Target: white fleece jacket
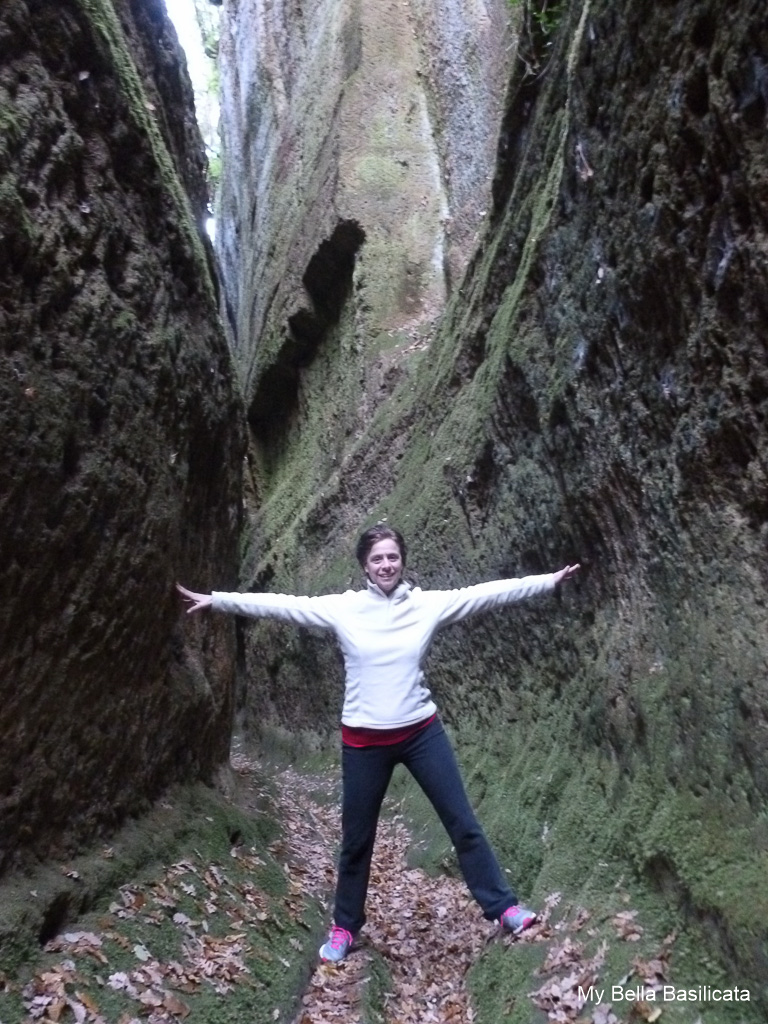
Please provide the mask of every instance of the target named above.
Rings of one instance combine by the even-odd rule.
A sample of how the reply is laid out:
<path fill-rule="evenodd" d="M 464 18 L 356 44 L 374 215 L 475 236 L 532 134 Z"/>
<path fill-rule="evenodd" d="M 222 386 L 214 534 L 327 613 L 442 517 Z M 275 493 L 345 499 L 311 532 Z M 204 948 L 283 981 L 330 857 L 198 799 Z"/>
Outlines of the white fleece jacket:
<path fill-rule="evenodd" d="M 352 727 L 391 729 L 417 723 L 433 714 L 437 708 L 424 681 L 423 664 L 436 630 L 474 614 L 554 589 L 553 573 L 516 579 L 494 581 L 448 591 L 423 591 L 402 581 L 389 597 L 369 581 L 366 590 L 317 597 L 213 592 L 212 609 L 222 612 L 280 619 L 300 625 L 333 629 L 340 644 L 345 662 L 346 684 L 341 722 Z"/>

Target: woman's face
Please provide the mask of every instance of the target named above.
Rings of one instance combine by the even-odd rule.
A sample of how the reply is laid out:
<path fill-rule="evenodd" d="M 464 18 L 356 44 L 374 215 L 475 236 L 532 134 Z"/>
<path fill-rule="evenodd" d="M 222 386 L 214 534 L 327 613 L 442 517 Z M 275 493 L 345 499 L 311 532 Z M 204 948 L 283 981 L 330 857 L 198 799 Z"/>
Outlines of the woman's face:
<path fill-rule="evenodd" d="M 378 541 L 373 544 L 367 557 L 364 567 L 369 579 L 375 584 L 386 594 L 391 593 L 400 581 L 403 569 L 402 559 L 399 547 L 395 540 L 387 538 Z"/>

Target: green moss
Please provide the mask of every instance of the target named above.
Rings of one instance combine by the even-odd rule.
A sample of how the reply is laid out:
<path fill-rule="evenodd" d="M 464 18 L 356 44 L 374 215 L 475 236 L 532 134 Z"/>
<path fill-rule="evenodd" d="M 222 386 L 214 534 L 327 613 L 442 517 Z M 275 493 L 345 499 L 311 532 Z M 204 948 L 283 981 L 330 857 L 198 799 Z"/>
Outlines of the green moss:
<path fill-rule="evenodd" d="M 368 153 L 359 160 L 355 167 L 355 175 L 360 185 L 377 198 L 389 198 L 400 193 L 404 177 L 403 169 L 393 157 L 386 155 L 378 155 L 374 153 Z"/>
<path fill-rule="evenodd" d="M 550 942 L 561 942 L 567 937 L 580 945 L 583 959 L 594 957 L 602 947 L 603 954 L 596 987 L 603 990 L 603 1003 L 611 1003 L 618 1019 L 631 1019 L 632 1001 L 612 1000 L 612 986 L 635 990 L 641 985 L 634 967 L 636 959 L 647 961 L 659 956 L 666 940 L 681 923 L 662 901 L 606 873 L 604 891 L 586 893 L 587 901 L 580 903 L 563 900 L 551 918 L 559 930 Z M 477 1024 L 492 1024 L 499 1021 L 522 1024 L 539 1018 L 529 996 L 554 975 L 540 973 L 549 943 L 533 945 L 522 943 L 510 945 L 499 943 L 492 944 L 471 971 L 468 980 L 477 1012 Z M 667 982 L 677 989 L 698 990 L 700 986 L 744 989 L 743 982 L 718 970 L 716 964 L 696 954 L 698 938 L 682 931 L 671 944 Z M 750 1002 L 726 1004 L 709 1001 L 664 1001 L 660 992 L 655 1007 L 661 1007 L 664 1019 L 681 1024 L 692 1024 L 701 1018 L 719 1024 L 757 1022 L 762 1016 L 752 989 Z M 637 943 L 621 940 L 613 923 L 616 914 L 632 910 L 642 933 Z M 590 916 L 586 928 L 571 929 L 577 906 L 589 906 Z M 582 1012 L 584 1018 L 594 1007 L 589 1001 Z"/>
<path fill-rule="evenodd" d="M 0 171 L 8 169 L 8 162 L 13 151 L 21 144 L 27 133 L 30 119 L 26 117 L 23 110 L 9 98 L 6 90 L 0 88 Z"/>
<path fill-rule="evenodd" d="M 408 274 L 409 252 L 406 240 L 399 234 L 388 236 L 379 232 L 369 234 L 362 259 L 362 266 L 375 268 L 375 281 L 370 280 L 370 276 L 364 270 L 362 279 L 366 290 L 366 322 L 372 325 L 374 331 L 380 325 L 388 322 L 394 313 L 402 309 L 408 285 Z"/>
<path fill-rule="evenodd" d="M 541 947 L 523 944 L 510 948 L 499 942 L 492 945 L 471 972 L 468 981 L 478 1024 L 527 1024 L 538 1019 L 528 995 L 532 990 L 532 976 L 545 957 Z M 541 1012 L 540 1019 L 545 1021 L 546 1015 Z"/>
<path fill-rule="evenodd" d="M 581 906 L 590 914 L 588 929 L 570 936 L 584 944 L 584 957 L 592 956 L 604 940 L 608 952 L 599 983 L 611 987 L 632 972 L 633 959 L 657 957 L 666 938 L 673 932 L 668 983 L 687 989 L 702 985 L 750 988 L 751 1003 L 740 1004 L 741 1022 L 761 1020 L 760 1000 L 766 997 L 756 951 L 746 948 L 724 951 L 722 929 L 729 902 L 733 902 L 729 934 L 759 941 L 765 914 L 765 859 L 755 853 L 747 835 L 737 832 L 719 842 L 730 831 L 725 823 L 704 822 L 698 810 L 687 814 L 676 792 L 660 793 L 648 780 L 635 782 L 616 802 L 618 767 L 591 757 L 565 742 L 553 746 L 551 735 L 562 735 L 563 721 L 551 715 L 545 723 L 527 722 L 524 731 L 513 727 L 502 736 L 469 726 L 459 734 L 458 749 L 468 787 L 482 823 L 521 897 L 539 908 L 552 892 L 562 894 L 552 921 L 570 921 Z M 547 946 L 493 943 L 469 974 L 479 1024 L 531 1020 L 532 1007 L 528 995 L 545 979 L 535 980 Z M 410 862 L 431 872 L 460 876 L 454 853 L 431 807 L 407 774 L 397 772 L 390 793 L 398 813 L 411 823 L 414 836 Z M 662 847 L 681 862 L 664 882 L 649 870 L 650 862 L 636 854 L 648 842 L 654 864 Z M 612 922 L 617 913 L 634 910 L 643 933 L 639 943 L 622 942 Z M 664 1008 L 667 1018 L 692 1024 L 703 1007 L 672 1002 Z M 731 1009 L 706 1004 L 707 1020 L 727 1022 L 733 1019 Z M 551 941 L 561 941 L 569 931 L 563 925 Z M 745 975 L 744 964 L 754 962 L 753 975 Z M 744 899 L 745 891 L 757 894 L 754 901 Z M 665 827 L 653 822 L 653 808 Z M 694 892 L 702 883 L 707 891 Z"/>
<path fill-rule="evenodd" d="M 115 341 L 124 343 L 133 340 L 144 334 L 137 318 L 131 309 L 125 308 L 119 310 L 112 316 L 110 324 L 110 332 Z M 153 341 L 156 339 L 158 332 L 155 332 L 151 337 Z"/>
<path fill-rule="evenodd" d="M 386 962 L 374 949 L 369 950 L 370 961 L 362 993 L 360 1009 L 363 1024 L 386 1024 L 387 1018 L 386 995 L 392 991 L 392 980 L 391 973 Z"/>
<path fill-rule="evenodd" d="M 67 862 L 67 868 L 75 877 L 66 876 L 58 865 L 43 868 L 29 876 L 10 878 L 3 883 L 0 916 L 0 958 L 7 969 L 15 970 L 34 950 L 40 933 L 45 931 L 52 907 L 61 908 L 61 924 L 73 919 L 81 912 L 111 898 L 111 890 L 128 878 L 158 861 L 169 858 L 187 844 L 211 855 L 218 855 L 232 833 L 239 830 L 255 845 L 264 846 L 279 834 L 274 818 L 244 819 L 238 810 L 220 799 L 213 791 L 201 786 L 174 789 L 153 812 L 126 825 L 109 847 L 108 857 L 101 846 Z M 31 889 L 36 895 L 30 900 Z"/>
<path fill-rule="evenodd" d="M 7 174 L 0 179 L 0 218 L 3 224 L 5 234 L 13 239 L 15 245 L 32 241 L 36 235 L 34 222 L 27 212 L 24 202 L 18 191 L 17 183 L 13 175 Z"/>
<path fill-rule="evenodd" d="M 764 968 L 768 939 L 768 822 L 751 808 L 754 782 L 734 770 L 728 731 L 713 728 L 732 689 L 713 671 L 712 630 L 702 626 L 711 616 L 701 597 L 696 616 L 688 608 L 642 619 L 643 642 L 653 652 L 678 647 L 681 661 L 646 664 L 646 678 L 634 682 L 634 708 L 622 710 L 622 701 L 606 699 L 616 667 L 608 635 L 616 626 L 605 622 L 601 647 L 605 665 L 580 654 L 562 692 L 552 684 L 559 676 L 557 664 L 544 654 L 536 664 L 499 665 L 502 649 L 495 638 L 503 618 L 494 615 L 472 625 L 472 658 L 460 655 L 465 641 L 459 627 L 443 652 L 438 694 L 446 718 L 461 724 L 456 733 L 458 751 L 471 799 L 498 855 L 521 898 L 539 905 L 550 892 L 562 892 L 564 903 L 586 906 L 595 918 L 638 907 L 650 955 L 668 933 L 676 931 L 670 981 L 681 988 L 712 985 L 749 987 L 752 1000 L 740 1019 L 758 1020 L 767 999 Z M 395 775 L 391 796 L 414 825 L 412 864 L 458 876 L 458 868 L 447 838 L 425 798 L 404 773 Z M 490 952 L 473 977 L 482 1021 L 499 1021 L 502 1009 L 515 1005 L 520 986 L 530 985 L 528 958 L 518 970 L 516 948 L 501 972 L 498 949 Z M 724 638 L 749 619 L 736 590 L 716 600 Z M 620 944 L 603 972 L 607 980 L 616 984 L 640 949 Z M 695 727 L 686 725 L 680 692 L 690 689 L 693 675 L 699 704 Z M 744 644 L 744 661 L 730 666 L 737 679 L 754 677 L 752 645 Z M 634 666 L 627 660 L 628 639 L 623 633 L 623 671 L 641 671 L 644 647 L 637 646 Z M 692 1022 L 691 1007 L 677 1006 L 669 1017 Z M 728 1020 L 730 1011 L 707 1006 L 715 1021 Z M 446 685 L 446 662 L 462 666 Z M 525 1009 L 506 1011 L 512 1020 L 525 1019 Z M 644 742 L 637 739 L 637 716 L 642 716 Z M 550 608 L 550 630 L 558 630 L 557 617 Z M 626 904 L 615 904 L 617 892 L 626 893 Z M 701 665 L 689 654 L 697 644 Z M 696 729 L 705 733 L 699 750 Z"/>
<path fill-rule="evenodd" d="M 176 995 L 193 1010 L 190 1018 L 220 1023 L 251 1020 L 288 1019 L 314 962 L 321 923 L 321 909 L 289 892 L 286 871 L 279 854 L 279 828 L 269 803 L 253 817 L 211 791 L 197 787 L 172 793 L 149 816 L 128 827 L 116 840 L 107 859 L 100 850 L 66 865 L 80 877 L 66 880 L 59 871 L 57 887 L 79 892 L 72 902 L 72 915 L 57 924 L 72 922 L 70 930 L 102 933 L 105 963 L 84 954 L 34 951 L 41 924 L 23 913 L 23 902 L 55 906 L 56 883 L 53 873 L 19 880 L 15 897 L 6 883 L 3 893 L 0 954 L 10 984 L 0 996 L 0 1020 L 21 1020 L 24 1015 L 20 992 L 29 977 L 68 958 L 75 961 L 78 974 L 76 987 L 95 1001 L 106 1020 L 137 1013 L 138 1005 L 124 993 L 104 985 L 105 975 L 136 970 L 141 962 L 136 953 L 137 946 L 162 963 L 183 962 L 191 933 L 174 920 L 174 915 L 185 915 L 197 935 L 222 938 L 237 933 L 244 937 L 243 959 L 249 972 L 222 994 L 206 983 L 193 991 L 176 991 Z M 146 900 L 137 914 L 124 919 L 116 909 L 124 905 L 118 887 L 127 883 Z M 246 889 L 258 898 L 258 914 L 242 895 Z M 236 858 L 230 852 L 235 835 L 245 856 Z M 212 889 L 205 875 L 215 870 L 218 881 Z"/>

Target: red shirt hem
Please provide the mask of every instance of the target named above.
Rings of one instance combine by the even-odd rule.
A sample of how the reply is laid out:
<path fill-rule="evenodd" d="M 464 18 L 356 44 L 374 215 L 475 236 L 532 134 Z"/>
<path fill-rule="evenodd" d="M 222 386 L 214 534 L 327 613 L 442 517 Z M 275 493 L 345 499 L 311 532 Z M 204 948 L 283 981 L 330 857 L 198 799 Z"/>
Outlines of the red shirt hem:
<path fill-rule="evenodd" d="M 415 724 L 393 729 L 375 729 L 345 726 L 342 722 L 342 741 L 346 746 L 359 747 L 392 745 L 409 739 L 432 722 L 438 716 L 434 712 L 429 718 Z"/>

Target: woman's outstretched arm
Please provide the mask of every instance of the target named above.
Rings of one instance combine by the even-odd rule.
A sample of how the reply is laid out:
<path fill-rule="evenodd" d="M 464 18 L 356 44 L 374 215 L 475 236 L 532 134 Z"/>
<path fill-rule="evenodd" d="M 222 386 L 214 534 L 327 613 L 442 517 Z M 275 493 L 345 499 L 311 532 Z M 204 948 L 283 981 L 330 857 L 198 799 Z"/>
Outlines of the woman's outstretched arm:
<path fill-rule="evenodd" d="M 188 604 L 187 614 L 207 609 L 217 612 L 263 618 L 274 618 L 300 625 L 335 629 L 350 598 L 355 599 L 354 593 L 339 594 L 314 597 L 264 593 L 230 593 L 214 591 L 210 594 L 202 594 L 189 590 L 177 583 L 176 586 L 184 602 Z"/>
<path fill-rule="evenodd" d="M 517 578 L 497 580 L 453 590 L 425 592 L 424 597 L 431 607 L 435 608 L 437 628 L 459 621 L 465 617 L 530 598 L 542 593 L 555 591 L 564 580 L 572 578 L 580 569 L 579 564 L 567 565 L 556 572 Z"/>

